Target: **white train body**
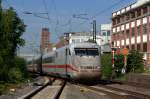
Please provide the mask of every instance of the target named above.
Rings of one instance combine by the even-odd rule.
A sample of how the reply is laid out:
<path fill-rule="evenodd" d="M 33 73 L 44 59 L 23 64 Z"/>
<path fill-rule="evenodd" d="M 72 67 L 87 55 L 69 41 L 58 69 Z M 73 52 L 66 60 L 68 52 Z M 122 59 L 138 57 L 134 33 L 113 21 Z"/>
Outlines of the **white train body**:
<path fill-rule="evenodd" d="M 42 62 L 40 62 L 40 57 L 36 58 L 35 62 L 30 62 L 30 64 L 28 66 L 29 70 L 32 71 L 37 71 L 37 73 L 40 69 L 40 63 L 42 63 L 41 68 L 43 73 L 55 76 L 57 76 L 65 78 L 69 78 L 73 80 L 79 80 L 86 79 L 84 80 L 96 79 L 100 79 L 102 74 L 101 72 L 100 55 L 100 50 L 98 45 L 91 43 L 79 43 L 77 44 L 72 44 L 56 50 L 52 52 L 45 54 L 42 58 Z"/>

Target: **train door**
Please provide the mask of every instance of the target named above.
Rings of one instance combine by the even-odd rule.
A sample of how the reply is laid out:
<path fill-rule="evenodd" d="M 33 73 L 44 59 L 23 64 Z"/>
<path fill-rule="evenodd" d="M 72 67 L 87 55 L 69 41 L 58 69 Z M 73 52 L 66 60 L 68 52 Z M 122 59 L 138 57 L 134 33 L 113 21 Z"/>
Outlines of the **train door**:
<path fill-rule="evenodd" d="M 69 63 L 69 59 L 70 51 L 68 48 L 66 48 L 65 53 L 65 74 L 68 80 L 69 78 L 70 80 L 70 76 L 67 68 L 68 68 Z"/>
<path fill-rule="evenodd" d="M 40 75 L 44 74 L 43 73 L 42 66 L 42 54 L 39 58 L 39 60 L 38 58 L 36 64 L 37 62 L 37 70 Z"/>
<path fill-rule="evenodd" d="M 65 54 L 65 73 L 66 77 L 68 77 L 67 74 L 68 76 L 67 66 L 68 62 L 67 64 L 68 54 L 68 49 L 66 47 Z"/>

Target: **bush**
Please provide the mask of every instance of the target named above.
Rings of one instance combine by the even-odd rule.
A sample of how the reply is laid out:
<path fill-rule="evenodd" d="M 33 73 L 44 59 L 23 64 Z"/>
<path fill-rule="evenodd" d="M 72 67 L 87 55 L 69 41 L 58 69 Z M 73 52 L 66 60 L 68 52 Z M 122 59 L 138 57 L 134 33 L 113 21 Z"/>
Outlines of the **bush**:
<path fill-rule="evenodd" d="M 15 83 L 19 82 L 23 80 L 23 76 L 20 70 L 18 69 L 20 68 L 15 68 L 17 67 L 10 69 L 9 74 L 9 78 L 11 82 Z"/>
<path fill-rule="evenodd" d="M 144 71 L 144 65 L 143 58 L 143 54 L 141 53 L 138 52 L 140 51 L 132 50 L 131 49 L 129 56 L 128 54 L 127 63 L 127 72 L 131 72 L 140 73 Z"/>
<path fill-rule="evenodd" d="M 24 79 L 28 78 L 28 73 L 26 67 L 26 62 L 23 58 L 15 57 L 14 62 L 14 66 L 9 70 L 8 74 L 10 82 L 14 82 L 14 83 L 23 81 Z"/>
<path fill-rule="evenodd" d="M 27 63 L 26 65 L 26 60 L 22 58 L 18 57 L 16 57 L 15 60 L 15 67 L 18 68 L 21 72 L 24 78 L 27 78 L 28 77 L 27 66 L 26 67 Z"/>
<path fill-rule="evenodd" d="M 111 63 L 112 58 L 111 54 L 102 54 L 101 58 L 102 70 L 103 78 L 110 79 L 112 74 L 112 61 Z"/>
<path fill-rule="evenodd" d="M 124 56 L 120 54 L 116 54 L 115 57 L 114 70 L 117 77 L 121 76 L 121 73 L 124 66 Z"/>
<path fill-rule="evenodd" d="M 6 88 L 6 86 L 5 85 L 0 83 L 0 95 L 4 93 L 4 91 Z"/>

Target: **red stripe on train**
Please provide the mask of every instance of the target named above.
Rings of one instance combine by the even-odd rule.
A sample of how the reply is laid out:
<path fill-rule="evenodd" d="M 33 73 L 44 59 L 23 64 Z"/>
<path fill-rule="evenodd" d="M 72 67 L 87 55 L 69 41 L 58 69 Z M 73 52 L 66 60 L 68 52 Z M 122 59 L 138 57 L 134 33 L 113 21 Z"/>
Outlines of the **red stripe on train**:
<path fill-rule="evenodd" d="M 54 65 L 44 64 L 41 66 L 48 68 L 64 68 L 64 70 L 67 66 L 67 69 L 71 69 L 71 70 L 79 72 L 79 70 L 78 69 L 73 67 L 72 65 L 67 65 L 69 64 L 65 65 Z"/>

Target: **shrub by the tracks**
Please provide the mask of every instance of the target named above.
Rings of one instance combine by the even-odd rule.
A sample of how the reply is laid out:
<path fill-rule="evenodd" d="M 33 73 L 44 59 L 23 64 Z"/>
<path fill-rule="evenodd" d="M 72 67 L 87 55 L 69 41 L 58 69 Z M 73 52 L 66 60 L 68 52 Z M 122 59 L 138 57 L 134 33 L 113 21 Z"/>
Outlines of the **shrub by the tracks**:
<path fill-rule="evenodd" d="M 120 54 L 116 54 L 115 57 L 114 70 L 117 77 L 121 76 L 122 73 L 121 73 L 124 66 L 124 56 Z"/>
<path fill-rule="evenodd" d="M 103 78 L 108 79 L 110 79 L 112 74 L 112 61 L 111 63 L 112 58 L 111 54 L 102 54 L 101 60 L 102 66 L 102 70 Z"/>
<path fill-rule="evenodd" d="M 132 50 L 131 49 L 129 56 L 128 54 L 127 63 L 127 72 L 129 72 L 140 73 L 144 71 L 144 67 L 143 54 L 141 53 L 138 52 L 140 51 Z"/>
<path fill-rule="evenodd" d="M 22 58 L 16 57 L 14 61 L 14 64 L 13 68 L 10 69 L 8 73 L 9 75 L 9 79 L 10 81 L 15 83 L 18 82 L 24 81 L 28 76 L 27 70 L 26 67 L 26 61 Z"/>

